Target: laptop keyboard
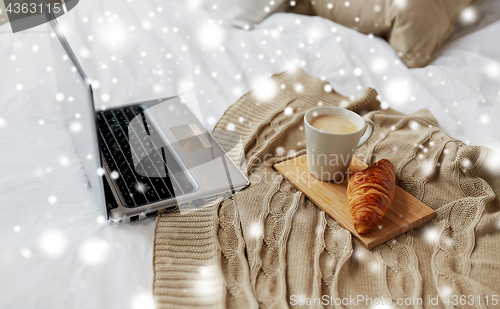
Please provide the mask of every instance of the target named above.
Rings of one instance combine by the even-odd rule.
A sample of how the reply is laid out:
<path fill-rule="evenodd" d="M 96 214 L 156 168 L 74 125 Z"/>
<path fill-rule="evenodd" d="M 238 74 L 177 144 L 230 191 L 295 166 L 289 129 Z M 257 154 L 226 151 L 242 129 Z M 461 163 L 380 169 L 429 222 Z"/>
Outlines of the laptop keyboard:
<path fill-rule="evenodd" d="M 133 207 L 159 201 L 190 192 L 194 189 L 192 184 L 173 158 L 167 147 L 157 149 L 150 141 L 149 137 L 153 132 L 154 128 L 147 123 L 143 112 L 144 108 L 139 105 L 125 108 L 99 111 L 97 117 L 100 139 L 100 148 L 108 168 L 112 171 L 110 175 L 114 180 L 120 192 L 127 207 Z M 142 117 L 143 123 L 133 120 L 136 116 Z M 169 170 L 176 176 L 171 178 Z M 168 170 L 165 161 L 170 163 Z M 166 156 L 170 158 L 165 160 Z"/>

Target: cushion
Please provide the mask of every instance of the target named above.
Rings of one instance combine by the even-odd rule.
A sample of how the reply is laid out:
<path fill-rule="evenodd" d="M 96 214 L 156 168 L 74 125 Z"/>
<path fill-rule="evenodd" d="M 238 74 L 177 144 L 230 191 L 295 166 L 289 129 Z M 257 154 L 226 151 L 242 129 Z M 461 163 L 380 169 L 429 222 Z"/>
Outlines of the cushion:
<path fill-rule="evenodd" d="M 433 60 L 439 47 L 449 35 L 453 29 L 454 23 L 462 10 L 478 0 L 296 0 L 287 3 L 285 10 L 291 12 L 310 15 L 318 15 L 363 33 L 376 35 L 384 38 L 388 41 L 408 67 L 412 68 L 425 66 Z"/>
<path fill-rule="evenodd" d="M 231 0 L 215 0 L 211 1 L 217 6 L 217 8 L 233 26 L 247 29 L 252 28 L 267 17 L 281 8 L 285 0 L 237 0 L 239 1 Z"/>

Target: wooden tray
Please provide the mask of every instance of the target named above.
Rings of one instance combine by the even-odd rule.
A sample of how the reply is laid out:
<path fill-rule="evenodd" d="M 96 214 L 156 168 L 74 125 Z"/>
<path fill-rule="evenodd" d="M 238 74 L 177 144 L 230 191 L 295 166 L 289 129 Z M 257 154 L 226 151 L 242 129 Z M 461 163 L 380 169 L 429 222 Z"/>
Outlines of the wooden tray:
<path fill-rule="evenodd" d="M 436 213 L 430 208 L 418 200 L 398 186 L 396 188 L 396 193 L 392 204 L 387 212 L 380 222 L 378 228 L 374 228 L 366 234 L 361 235 L 356 232 L 353 225 L 346 193 L 347 187 L 347 180 L 342 183 L 326 182 L 319 181 L 310 174 L 307 167 L 307 155 L 302 156 L 273 165 L 276 170 L 283 174 L 286 179 L 299 190 L 316 205 L 335 220 L 343 227 L 350 231 L 366 248 L 370 249 L 430 220 L 435 217 Z M 364 169 L 368 166 L 358 159 L 354 158 L 349 169 L 353 173 Z"/>

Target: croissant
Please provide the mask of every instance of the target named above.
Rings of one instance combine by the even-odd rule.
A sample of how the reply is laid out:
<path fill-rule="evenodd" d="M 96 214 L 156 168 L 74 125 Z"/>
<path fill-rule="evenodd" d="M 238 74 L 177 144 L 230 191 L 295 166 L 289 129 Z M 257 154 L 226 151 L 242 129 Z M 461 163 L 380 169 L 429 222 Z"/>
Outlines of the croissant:
<path fill-rule="evenodd" d="M 394 167 L 388 159 L 383 159 L 368 166 L 365 170 L 356 173 L 352 175 L 348 183 L 347 194 L 349 204 L 355 230 L 360 234 L 364 234 L 377 225 L 388 210 L 394 198 L 396 187 L 396 183 Z"/>

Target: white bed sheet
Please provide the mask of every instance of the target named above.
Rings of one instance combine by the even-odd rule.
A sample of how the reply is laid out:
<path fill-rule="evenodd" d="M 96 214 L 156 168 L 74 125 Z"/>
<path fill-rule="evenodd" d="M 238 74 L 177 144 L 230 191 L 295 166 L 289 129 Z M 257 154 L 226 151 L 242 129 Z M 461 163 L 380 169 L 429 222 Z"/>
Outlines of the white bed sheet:
<path fill-rule="evenodd" d="M 99 84 L 94 83 L 97 107 L 120 104 L 191 92 L 197 93 L 207 126 L 212 128 L 225 109 L 244 93 L 272 74 L 297 66 L 302 67 L 311 75 L 326 78 L 339 93 L 358 97 L 364 87 L 374 87 L 384 105 L 408 113 L 424 108 L 431 110 L 447 134 L 471 144 L 488 146 L 500 153 L 500 58 L 500 22 L 495 22 L 447 44 L 433 64 L 425 68 L 408 70 L 398 59 L 391 47 L 383 40 L 360 34 L 322 18 L 282 14 L 273 15 L 251 32 L 231 28 L 215 8 L 197 1 L 150 0 L 146 1 L 82 0 L 75 9 L 61 18 L 61 23 L 87 74 Z M 7 24 L 0 29 L 0 264 L 1 308 L 147 308 L 152 306 L 152 237 L 154 218 L 119 226 L 103 221 L 93 196 L 84 186 L 86 177 L 75 152 L 55 97 L 57 91 L 45 26 L 12 35 Z M 500 12 L 498 1 L 492 6 Z"/>

